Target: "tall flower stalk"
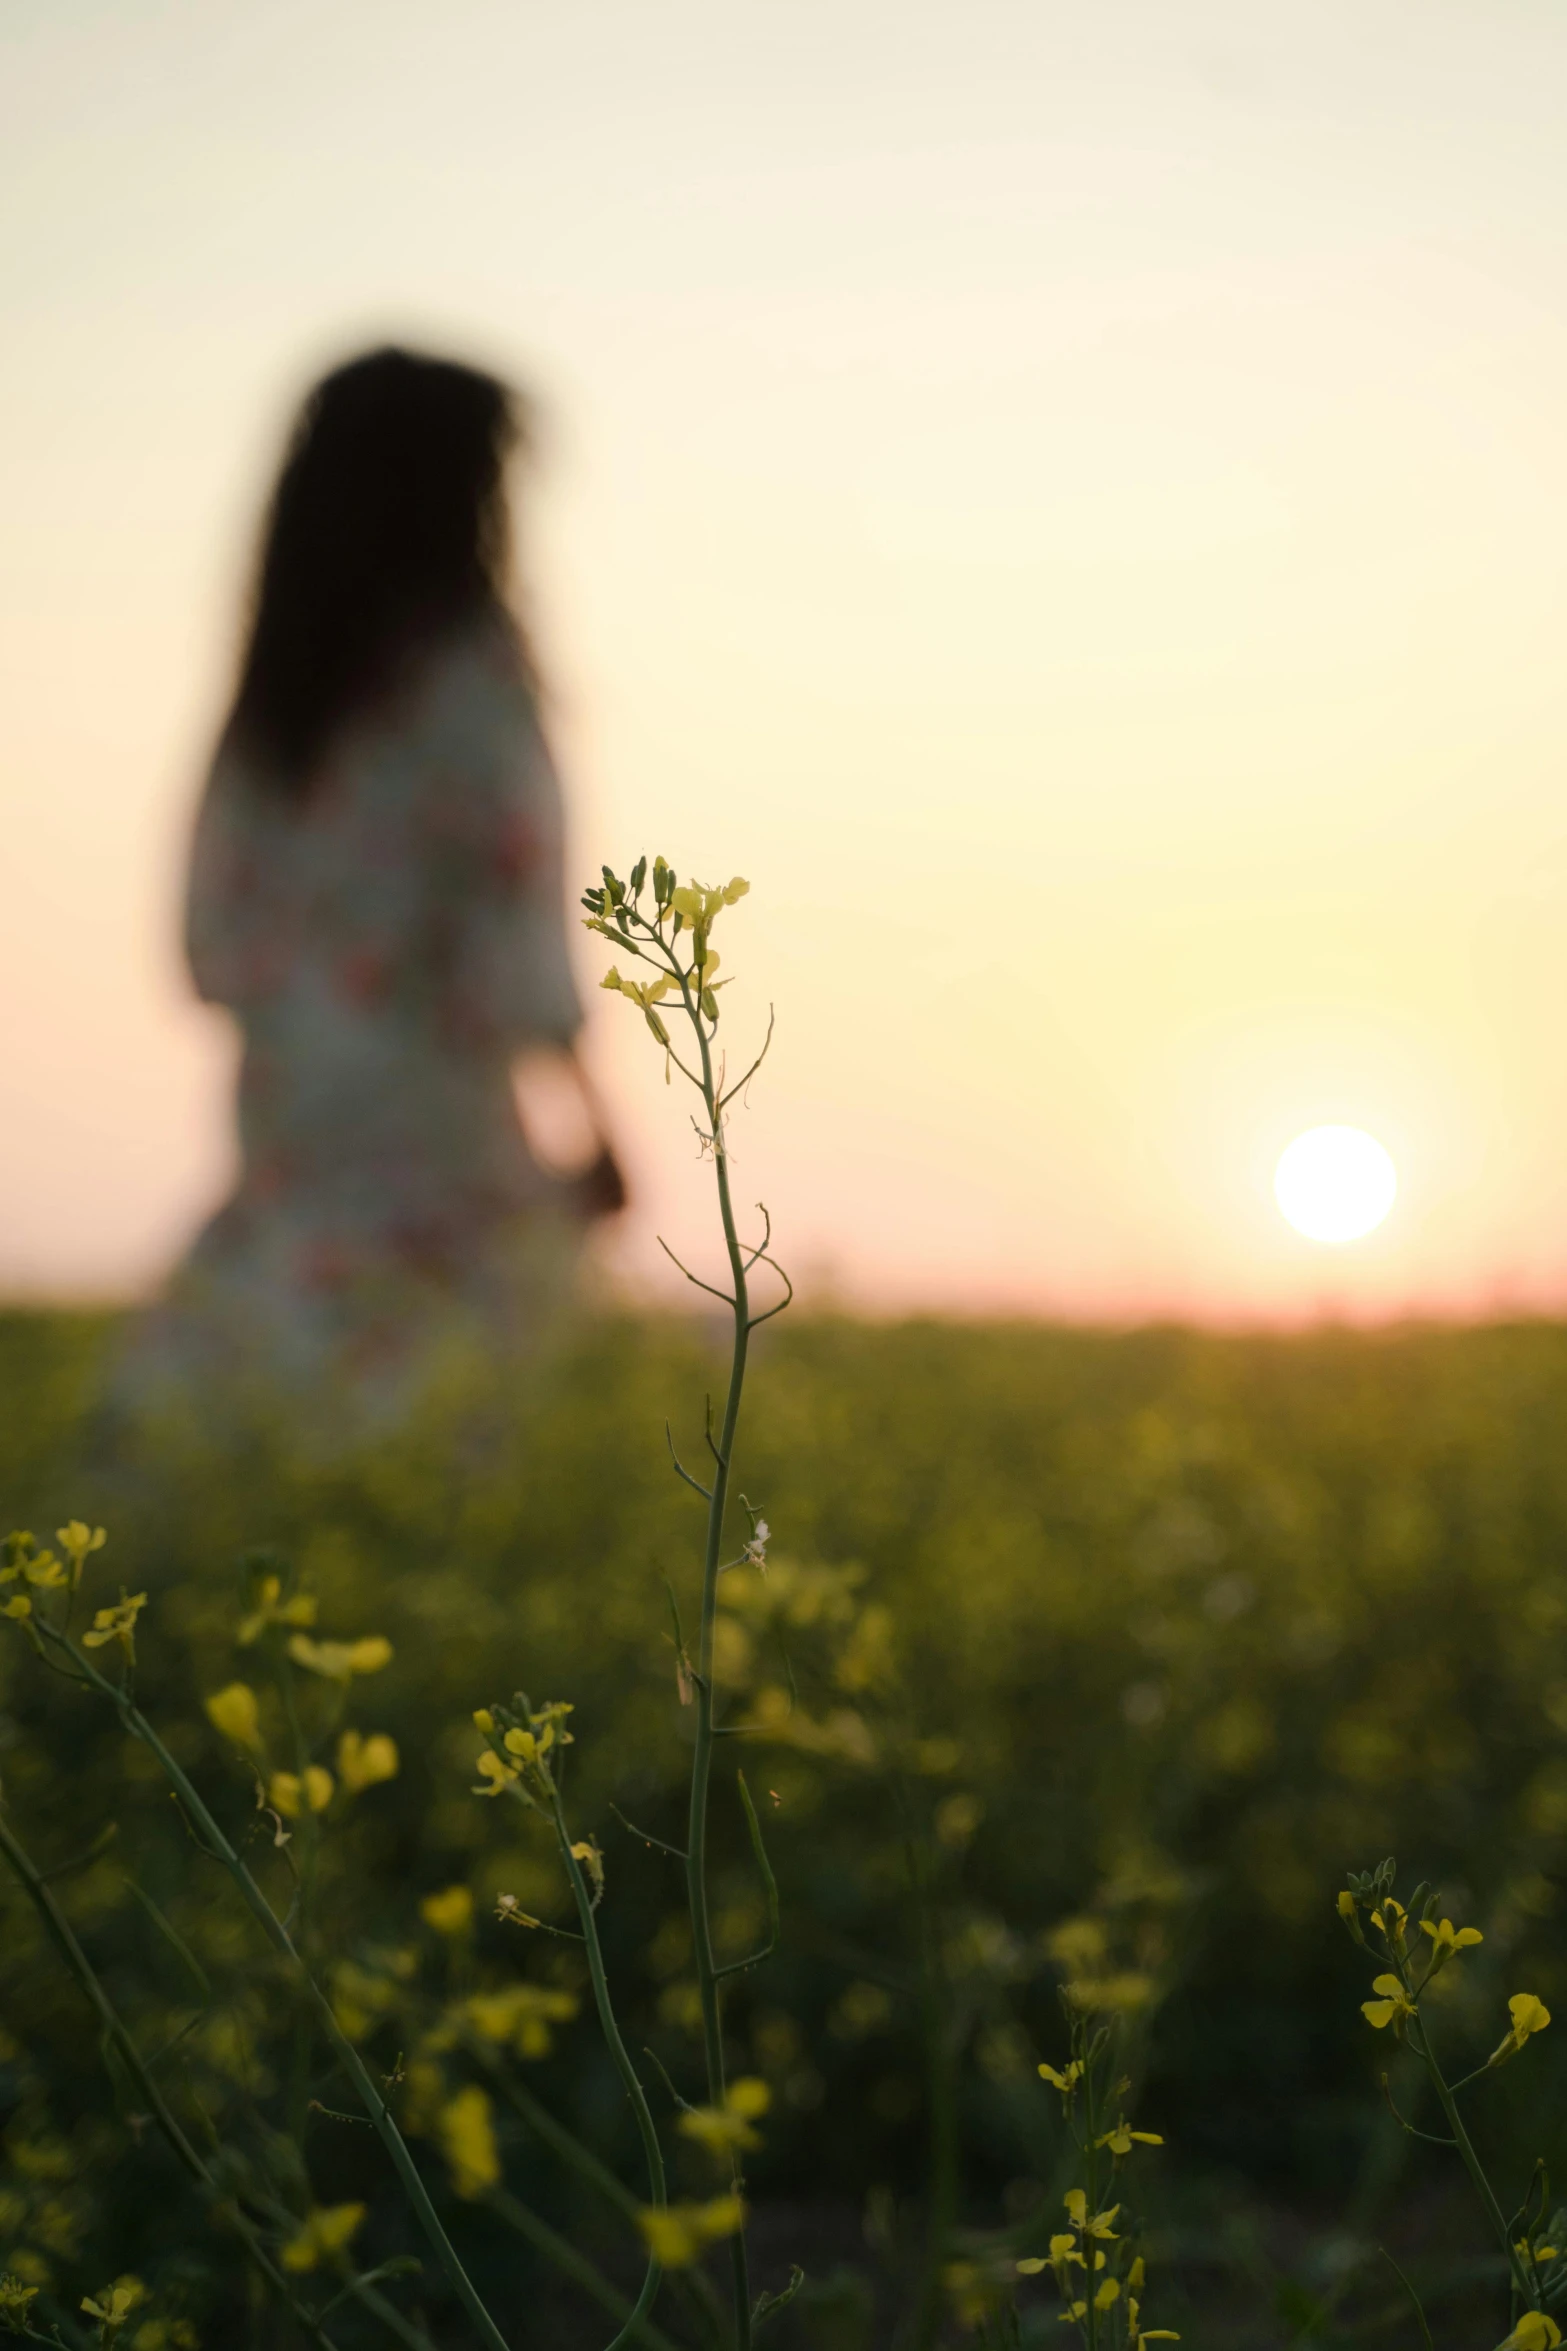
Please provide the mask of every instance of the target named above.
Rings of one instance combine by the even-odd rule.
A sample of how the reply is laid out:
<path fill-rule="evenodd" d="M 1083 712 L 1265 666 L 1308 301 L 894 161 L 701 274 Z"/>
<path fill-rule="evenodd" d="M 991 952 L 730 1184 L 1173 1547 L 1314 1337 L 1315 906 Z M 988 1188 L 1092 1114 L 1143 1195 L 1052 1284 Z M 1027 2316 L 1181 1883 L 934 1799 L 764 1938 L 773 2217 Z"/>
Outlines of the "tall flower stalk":
<path fill-rule="evenodd" d="M 706 1481 L 685 1466 L 669 1442 L 674 1471 L 706 1505 L 699 1617 L 694 1658 L 674 1606 L 678 1691 L 696 1710 L 685 1847 L 666 1847 L 684 1870 L 701 2014 L 706 2096 L 700 2108 L 681 2100 L 680 2126 L 726 2166 L 729 2192 L 700 2205 L 670 2207 L 659 2145 L 646 2098 L 614 2017 L 594 1919 L 603 1887 L 597 1848 L 574 1839 L 565 1818 L 552 1757 L 570 1740 L 559 1703 L 534 1710 L 522 1693 L 475 1716 L 488 1744 L 480 1762 L 482 1793 L 513 1796 L 545 1814 L 554 1828 L 575 1899 L 601 2026 L 635 2112 L 647 2159 L 649 2203 L 642 2220 L 650 2257 L 636 2316 L 649 2311 L 662 2265 L 689 2262 L 706 2243 L 727 2238 L 731 2256 L 734 2351 L 748 2351 L 756 2325 L 787 2297 L 764 2295 L 753 2307 L 745 2233 L 743 2153 L 757 2142 L 752 2123 L 767 2101 L 762 2084 L 727 2078 L 723 2032 L 722 1985 L 767 1957 L 777 1939 L 777 1893 L 744 1775 L 737 1775 L 739 1799 L 768 1905 L 768 1939 L 745 1957 L 720 1964 L 713 1948 L 708 1876 L 708 1843 L 714 1763 L 719 1740 L 736 1732 L 719 1718 L 713 1674 L 719 1582 L 726 1569 L 765 1564 L 769 1525 L 732 1484 L 751 1334 L 789 1304 L 793 1288 L 770 1252 L 771 1227 L 764 1207 L 760 1240 L 742 1241 L 736 1220 L 726 1137 L 727 1113 L 766 1057 L 773 1027 L 743 1073 L 731 1080 L 718 1041 L 721 1012 L 714 925 L 750 888 L 739 876 L 720 887 L 681 883 L 663 858 L 643 858 L 624 882 L 606 866 L 602 884 L 586 891 L 587 924 L 639 970 L 629 977 L 613 964 L 601 984 L 636 1004 L 665 1059 L 667 1082 L 676 1070 L 698 1095 L 697 1136 L 713 1164 L 728 1288 L 708 1282 L 674 1259 L 688 1282 L 721 1301 L 732 1319 L 728 1382 L 716 1430 L 710 1405 L 704 1434 L 709 1458 Z M 758 1312 L 752 1302 L 751 1281 L 760 1265 L 776 1276 L 783 1293 Z M 733 1498 L 744 1508 L 747 1529 L 737 1542 L 727 1534 Z"/>
<path fill-rule="evenodd" d="M 1460 2093 L 1507 2062 L 1552 2022 L 1550 2012 L 1536 1994 L 1520 1993 L 1509 1998 L 1509 2029 L 1487 2058 L 1455 2082 L 1449 2082 L 1434 2045 L 1423 2000 L 1437 1976 L 1485 1938 L 1477 1928 L 1460 1927 L 1441 1915 L 1440 1896 L 1424 1882 L 1415 1888 L 1407 1907 L 1394 1897 L 1395 1867 L 1391 1858 L 1373 1872 L 1353 1873 L 1337 1900 L 1338 1913 L 1356 1946 L 1382 1965 L 1361 2008 L 1369 2026 L 1405 2043 L 1419 2061 L 1449 2129 L 1445 2136 L 1417 2129 L 1397 2110 L 1385 2071 L 1381 2087 L 1393 2117 L 1408 2136 L 1453 2149 L 1466 2171 L 1507 2270 L 1511 2328 L 1500 2351 L 1557 2351 L 1563 2331 L 1549 2309 L 1567 2297 L 1567 2213 L 1545 2216 L 1546 2176 L 1538 2165 L 1521 2205 L 1509 2219 L 1474 2145 L 1457 2101 Z M 1432 2339 L 1418 2298 L 1402 2272 L 1426 2341 Z"/>

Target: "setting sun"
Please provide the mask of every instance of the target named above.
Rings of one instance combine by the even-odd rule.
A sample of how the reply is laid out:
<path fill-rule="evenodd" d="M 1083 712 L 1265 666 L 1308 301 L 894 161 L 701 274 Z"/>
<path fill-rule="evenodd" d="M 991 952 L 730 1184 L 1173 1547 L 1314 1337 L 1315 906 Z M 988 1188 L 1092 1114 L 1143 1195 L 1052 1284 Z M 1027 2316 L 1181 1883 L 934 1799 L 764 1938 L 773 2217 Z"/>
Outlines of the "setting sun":
<path fill-rule="evenodd" d="M 1396 1196 L 1397 1177 L 1393 1162 L 1383 1146 L 1362 1129 L 1329 1124 L 1302 1132 L 1281 1154 L 1274 1175 L 1275 1197 L 1285 1218 L 1302 1236 L 1335 1245 L 1364 1237 L 1384 1221 Z"/>

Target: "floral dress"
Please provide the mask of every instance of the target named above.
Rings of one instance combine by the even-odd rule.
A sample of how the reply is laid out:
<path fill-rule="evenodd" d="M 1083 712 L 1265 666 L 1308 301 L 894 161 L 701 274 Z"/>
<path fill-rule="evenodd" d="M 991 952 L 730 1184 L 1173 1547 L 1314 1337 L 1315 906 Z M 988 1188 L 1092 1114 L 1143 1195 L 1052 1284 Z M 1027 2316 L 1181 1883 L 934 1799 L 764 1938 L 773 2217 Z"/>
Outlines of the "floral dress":
<path fill-rule="evenodd" d="M 532 1159 L 519 1122 L 511 1070 L 522 1048 L 572 1040 L 581 1018 L 565 941 L 561 792 L 512 635 L 496 623 L 430 653 L 400 699 L 342 731 L 303 801 L 269 788 L 231 748 L 219 750 L 198 819 L 189 882 L 185 942 L 198 994 L 233 1011 L 244 1037 L 237 1106 L 242 1167 L 236 1191 L 203 1231 L 146 1332 L 145 1371 L 226 1367 L 271 1378 L 314 1379 L 385 1398 L 405 1392 L 441 1338 L 462 1327 L 487 1345 L 526 1346 L 574 1264 L 578 1229 L 564 1209 L 564 1188 Z"/>

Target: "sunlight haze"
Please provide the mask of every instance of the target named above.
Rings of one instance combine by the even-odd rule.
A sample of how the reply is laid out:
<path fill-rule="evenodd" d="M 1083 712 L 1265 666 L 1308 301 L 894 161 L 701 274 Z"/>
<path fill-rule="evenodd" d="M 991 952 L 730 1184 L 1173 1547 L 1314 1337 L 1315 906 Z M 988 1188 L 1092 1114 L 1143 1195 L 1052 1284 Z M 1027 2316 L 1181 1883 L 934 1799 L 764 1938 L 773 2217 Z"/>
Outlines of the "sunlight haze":
<path fill-rule="evenodd" d="M 211 735 L 223 711 L 255 523 L 291 406 L 316 370 L 368 341 L 396 335 L 497 365 L 532 389 L 544 421 L 523 550 L 583 878 L 658 849 L 686 873 L 753 881 L 723 943 L 739 1043 L 778 1005 L 778 1045 L 733 1133 L 740 1197 L 766 1197 L 783 1256 L 813 1290 L 867 1306 L 1238 1320 L 1486 1311 L 1567 1304 L 1564 590 L 1567 586 L 1567 16 L 1530 5 L 836 5 L 220 0 L 7 0 L 0 82 L 7 369 L 0 385 L 0 787 L 5 791 L 7 982 L 0 1014 L 0 1283 L 10 1295 L 128 1296 L 155 1282 L 226 1181 L 231 1038 L 190 996 L 176 949 L 181 857 Z M 649 1038 L 624 1004 L 592 992 L 592 1061 L 622 1115 L 638 1207 L 615 1252 L 628 1279 L 663 1287 L 653 1229 L 694 1248 L 707 1224 Z M 1353 1249 L 1324 1252 L 1279 1216 L 1272 1172 L 1291 1138 L 1322 1125 L 1364 1127 L 1398 1168 L 1397 1212 Z M 579 934 L 585 996 L 606 960 Z"/>

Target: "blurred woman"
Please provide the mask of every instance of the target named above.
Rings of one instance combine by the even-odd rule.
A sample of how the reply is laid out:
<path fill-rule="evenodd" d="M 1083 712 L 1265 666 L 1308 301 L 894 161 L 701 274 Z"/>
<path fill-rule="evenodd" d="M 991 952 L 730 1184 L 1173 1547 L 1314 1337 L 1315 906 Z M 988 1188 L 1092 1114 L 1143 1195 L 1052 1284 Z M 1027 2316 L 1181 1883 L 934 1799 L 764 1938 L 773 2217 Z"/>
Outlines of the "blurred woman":
<path fill-rule="evenodd" d="M 197 1241 L 147 1339 L 167 1368 L 219 1364 L 269 1380 L 320 1381 L 387 1405 L 411 1393 L 441 1339 L 455 1331 L 508 1351 L 527 1346 L 568 1285 L 586 1223 L 622 1204 L 621 1182 L 573 1051 L 581 1015 L 566 948 L 560 787 L 543 733 L 530 650 L 504 595 L 509 543 L 505 470 L 520 433 L 515 403 L 501 383 L 467 367 L 389 347 L 336 370 L 304 402 L 272 500 L 239 682 L 200 806 L 189 879 L 185 942 L 198 994 L 234 1013 L 241 1031 L 238 1187 Z M 589 1135 L 586 1172 L 571 1182 L 541 1167 L 523 1134 L 512 1073 L 519 1054 L 551 1048 L 571 1078 Z"/>

